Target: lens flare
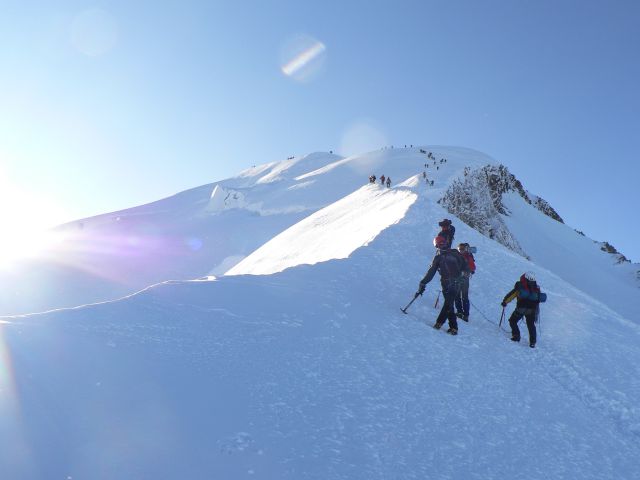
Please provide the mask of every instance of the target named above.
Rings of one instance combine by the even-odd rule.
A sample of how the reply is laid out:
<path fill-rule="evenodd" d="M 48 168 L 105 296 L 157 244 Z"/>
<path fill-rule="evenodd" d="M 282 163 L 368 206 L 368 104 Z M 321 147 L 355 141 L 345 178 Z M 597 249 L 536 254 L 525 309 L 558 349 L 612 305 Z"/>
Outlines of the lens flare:
<path fill-rule="evenodd" d="M 0 320 L 0 397 L 3 401 L 0 401 L 0 411 L 7 406 L 9 394 L 15 394 L 15 387 L 13 379 L 11 358 L 10 357 L 8 348 L 4 340 L 3 329 L 3 325 L 8 324 L 5 320 Z"/>
<path fill-rule="evenodd" d="M 381 149 L 389 142 L 380 127 L 375 126 L 375 122 L 368 119 L 362 119 L 355 122 L 348 127 L 343 135 L 340 150 L 345 157 L 360 155 L 348 165 L 359 173 L 368 175 L 372 173 L 378 173 L 374 170 L 384 161 L 384 153 Z M 361 155 L 367 153 L 367 155 Z"/>
<path fill-rule="evenodd" d="M 379 149 L 387 145 L 387 138 L 382 132 L 381 128 L 377 127 L 372 120 L 364 119 L 355 122 L 348 127 L 343 135 L 341 143 L 341 153 L 345 156 L 351 156 L 357 154 L 361 154 Z"/>
<path fill-rule="evenodd" d="M 33 464 L 31 449 L 26 437 L 22 409 L 20 404 L 19 391 L 16 384 L 14 370 L 14 365 L 10 353 L 9 345 L 6 338 L 7 321 L 0 320 L 0 440 L 5 450 L 3 457 L 9 459 L 9 470 L 22 471 L 22 472 L 32 470 L 28 466 Z"/>
<path fill-rule="evenodd" d="M 114 47 L 117 41 L 118 35 L 117 24 L 114 17 L 110 13 L 98 8 L 93 8 L 80 13 L 75 17 L 71 26 L 71 42 L 74 48 L 88 56 L 95 57 L 106 53 Z"/>
<path fill-rule="evenodd" d="M 300 35 L 293 38 L 286 43 L 282 51 L 281 71 L 287 76 L 299 81 L 308 81 L 315 77 L 323 68 L 326 51 L 326 46 L 321 42 L 309 36 Z"/>

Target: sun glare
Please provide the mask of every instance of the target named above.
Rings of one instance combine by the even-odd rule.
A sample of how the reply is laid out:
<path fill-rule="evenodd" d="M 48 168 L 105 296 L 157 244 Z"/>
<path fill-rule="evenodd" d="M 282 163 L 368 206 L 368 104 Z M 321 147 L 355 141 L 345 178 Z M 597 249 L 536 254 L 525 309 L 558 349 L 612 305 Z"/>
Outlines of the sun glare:
<path fill-rule="evenodd" d="M 2 224 L 2 235 L 0 235 L 0 267 L 4 267 L 20 259 L 37 257 L 46 248 L 57 242 L 57 235 L 47 230 L 64 218 L 61 209 L 48 199 L 26 191 L 8 182 L 6 178 L 0 176 L 0 220 Z"/>
<path fill-rule="evenodd" d="M 45 231 L 37 231 L 35 230 L 29 231 L 19 230 L 5 235 L 0 238 L 0 266 L 5 266 L 15 261 L 23 259 L 36 257 L 46 249 L 53 241 L 52 235 Z"/>
<path fill-rule="evenodd" d="M 298 35 L 288 40 L 281 50 L 281 70 L 285 75 L 298 81 L 306 82 L 314 78 L 322 69 L 326 52 L 326 46 L 321 42 L 311 37 L 304 35 Z"/>

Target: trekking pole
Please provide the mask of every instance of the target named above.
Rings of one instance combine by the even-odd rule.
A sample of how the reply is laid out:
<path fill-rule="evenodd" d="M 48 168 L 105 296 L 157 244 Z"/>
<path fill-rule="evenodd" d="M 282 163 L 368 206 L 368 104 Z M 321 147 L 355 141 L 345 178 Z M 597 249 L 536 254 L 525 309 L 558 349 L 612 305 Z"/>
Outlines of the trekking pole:
<path fill-rule="evenodd" d="M 401 311 L 406 314 L 408 314 L 407 310 L 412 303 L 417 299 L 420 294 L 416 292 L 416 293 L 414 296 L 414 297 L 405 308 L 401 308 Z"/>
<path fill-rule="evenodd" d="M 439 291 L 438 294 L 436 301 L 434 305 L 434 308 L 437 308 L 439 301 L 439 299 L 441 291 Z"/>
<path fill-rule="evenodd" d="M 501 316 L 499 324 L 499 328 L 501 328 L 501 325 L 503 321 L 505 315 L 505 311 L 506 307 L 503 307 Z"/>
<path fill-rule="evenodd" d="M 539 333 L 539 337 L 541 337 L 541 330 L 542 332 L 541 325 L 541 317 L 539 308 L 538 307 L 537 314 L 537 320 Z"/>

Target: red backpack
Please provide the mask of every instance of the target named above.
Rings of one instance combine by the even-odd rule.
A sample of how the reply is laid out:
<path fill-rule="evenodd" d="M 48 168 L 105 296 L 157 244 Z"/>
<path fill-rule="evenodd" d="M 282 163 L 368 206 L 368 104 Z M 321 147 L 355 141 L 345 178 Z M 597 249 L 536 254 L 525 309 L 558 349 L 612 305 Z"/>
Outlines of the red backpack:
<path fill-rule="evenodd" d="M 474 255 L 469 252 L 464 251 L 466 252 L 462 252 L 462 254 L 467 262 L 470 270 L 473 274 L 474 273 L 476 269 L 475 260 L 473 256 Z"/>

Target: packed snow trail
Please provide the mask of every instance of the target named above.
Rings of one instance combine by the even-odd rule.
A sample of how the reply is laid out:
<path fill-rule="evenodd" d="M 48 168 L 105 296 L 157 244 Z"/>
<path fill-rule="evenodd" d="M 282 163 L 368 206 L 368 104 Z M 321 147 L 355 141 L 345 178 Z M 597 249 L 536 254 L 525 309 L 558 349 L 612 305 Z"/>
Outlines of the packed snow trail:
<path fill-rule="evenodd" d="M 118 302 L 9 320 L 1 326 L 10 378 L 0 390 L 1 404 L 14 409 L 15 416 L 2 415 L 0 469 L 13 479 L 104 478 L 425 479 L 563 479 L 632 479 L 640 469 L 639 417 L 634 401 L 640 392 L 639 327 L 550 273 L 457 222 L 456 240 L 476 245 L 478 270 L 471 283 L 471 301 L 488 317 L 500 318 L 500 301 L 523 271 L 534 269 L 549 300 L 542 308 L 542 333 L 536 350 L 509 341 L 506 335 L 472 308 L 470 323 L 461 322 L 458 338 L 430 328 L 438 312 L 432 308 L 439 286 L 436 278 L 405 316 L 398 309 L 412 297 L 434 253 L 431 240 L 437 232 L 437 220 L 446 215 L 427 191 L 406 211 L 406 216 L 345 259 L 290 268 L 274 275 L 225 277 L 212 282 L 195 281 L 164 284 Z"/>

